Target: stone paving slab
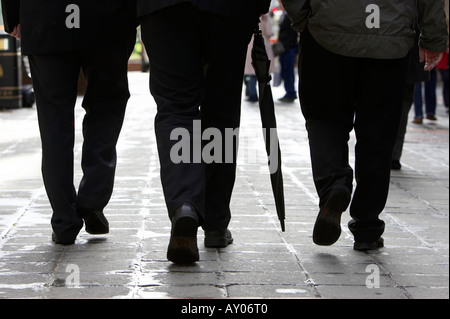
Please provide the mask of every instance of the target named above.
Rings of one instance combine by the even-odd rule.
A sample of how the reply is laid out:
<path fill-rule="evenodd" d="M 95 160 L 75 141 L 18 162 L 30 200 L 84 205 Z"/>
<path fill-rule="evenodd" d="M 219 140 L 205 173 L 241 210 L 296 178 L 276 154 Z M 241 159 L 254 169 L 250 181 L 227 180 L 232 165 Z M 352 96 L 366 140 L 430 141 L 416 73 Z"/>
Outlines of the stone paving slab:
<path fill-rule="evenodd" d="M 73 246 L 54 245 L 51 241 L 50 210 L 40 176 L 40 143 L 35 109 L 0 110 L 0 299 L 45 298 L 56 299 L 77 298 L 160 299 L 177 298 L 394 299 L 449 299 L 449 175 L 448 114 L 440 104 L 437 123 L 426 122 L 422 127 L 410 123 L 405 145 L 402 170 L 392 174 L 391 192 L 383 217 L 387 224 L 385 236 L 386 248 L 366 253 L 353 251 L 353 238 L 346 225 L 350 217 L 345 213 L 342 220 L 343 234 L 333 247 L 317 247 L 312 242 L 312 231 L 318 210 L 318 200 L 311 176 L 308 142 L 303 119 L 297 104 L 277 104 L 279 131 L 283 155 L 287 220 L 285 233 L 281 233 L 271 192 L 257 105 L 244 102 L 237 181 L 232 203 L 233 218 L 230 226 L 236 242 L 226 249 L 210 249 L 203 246 L 202 231 L 198 237 L 201 261 L 191 266 L 178 266 L 167 261 L 166 254 L 170 228 L 159 178 L 159 164 L 153 127 L 156 106 L 148 91 L 148 74 L 133 72 L 130 76 L 132 94 L 123 131 L 118 146 L 119 158 L 115 191 L 106 212 L 112 231 L 106 236 L 91 236 L 83 230 Z M 76 184 L 80 179 L 81 125 L 77 124 L 76 164 Z M 274 97 L 282 97 L 283 88 L 274 88 Z M 83 111 L 77 106 L 77 123 L 81 122 Z"/>

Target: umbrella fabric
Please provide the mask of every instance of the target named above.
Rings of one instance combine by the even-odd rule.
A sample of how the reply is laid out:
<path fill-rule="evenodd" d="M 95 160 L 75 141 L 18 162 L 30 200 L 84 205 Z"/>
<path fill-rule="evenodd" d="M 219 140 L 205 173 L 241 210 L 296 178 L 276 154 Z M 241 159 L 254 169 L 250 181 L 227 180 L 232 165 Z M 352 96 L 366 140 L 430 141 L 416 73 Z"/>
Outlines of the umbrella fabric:
<path fill-rule="evenodd" d="M 281 224 L 282 231 L 285 232 L 285 207 L 283 177 L 281 166 L 281 151 L 279 145 L 275 112 L 275 108 L 270 84 L 271 76 L 269 71 L 271 62 L 269 59 L 265 48 L 264 39 L 260 30 L 257 30 L 254 35 L 254 42 L 252 50 L 252 63 L 259 85 L 259 103 L 267 155 L 269 160 L 269 166 L 271 183 L 275 201 L 277 213 Z"/>

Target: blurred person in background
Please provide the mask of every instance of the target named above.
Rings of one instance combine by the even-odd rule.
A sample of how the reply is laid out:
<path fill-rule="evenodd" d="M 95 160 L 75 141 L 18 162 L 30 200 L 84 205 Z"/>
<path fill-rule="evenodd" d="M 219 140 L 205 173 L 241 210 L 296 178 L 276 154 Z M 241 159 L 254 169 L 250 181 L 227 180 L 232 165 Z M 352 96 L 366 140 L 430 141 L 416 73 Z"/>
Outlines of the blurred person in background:
<path fill-rule="evenodd" d="M 400 161 L 402 156 L 405 137 L 407 130 L 409 115 L 412 106 L 414 102 L 416 84 L 425 81 L 429 81 L 430 77 L 430 72 L 425 70 L 425 62 L 420 60 L 420 47 L 419 49 L 420 31 L 418 25 L 416 25 L 415 43 L 409 54 L 408 61 L 408 65 L 406 73 L 406 80 L 402 112 L 398 131 L 393 153 L 391 169 L 396 170 L 400 170 L 402 166 Z"/>
<path fill-rule="evenodd" d="M 448 113 L 449 109 L 449 54 L 448 49 L 447 47 L 447 51 L 444 52 L 443 57 L 441 61 L 436 68 L 440 73 L 443 86 L 443 90 L 442 92 L 444 105 Z"/>
<path fill-rule="evenodd" d="M 437 81 L 437 73 L 436 68 L 429 71 L 429 79 L 427 80 L 416 83 L 415 87 L 414 102 L 414 108 L 415 116 L 413 122 L 415 124 L 423 124 L 424 117 L 428 120 L 437 121 L 436 113 L 437 101 L 436 89 Z M 425 117 L 424 114 L 424 103 L 425 105 Z"/>
<path fill-rule="evenodd" d="M 246 91 L 247 101 L 252 102 L 258 102 L 259 98 L 258 96 L 257 81 L 258 83 L 252 63 L 252 59 L 251 54 L 253 46 L 253 38 L 252 38 L 248 47 L 244 74 L 245 76 L 244 82 L 246 86 Z M 261 21 L 259 25 L 263 36 L 265 40 L 265 45 L 269 60 L 273 61 L 274 56 L 271 44 L 270 39 L 273 33 L 272 26 L 272 20 L 269 14 L 266 14 L 260 17 Z M 269 73 L 274 73 L 274 63 L 271 63 Z"/>
<path fill-rule="evenodd" d="M 449 44 L 447 44 L 447 49 L 444 53 L 443 58 L 439 64 L 437 65 L 437 69 L 440 73 L 443 84 L 443 95 L 444 105 L 448 113 L 449 111 L 449 88 L 450 90 L 449 83 Z M 449 25 L 449 0 L 445 0 L 445 9 L 447 21 L 447 28 Z"/>
<path fill-rule="evenodd" d="M 287 103 L 292 103 L 298 98 L 297 94 L 297 90 L 295 86 L 296 82 L 296 67 L 298 52 L 298 32 L 292 28 L 292 23 L 288 15 L 284 9 L 280 1 L 280 6 L 283 11 L 283 13 L 280 19 L 278 42 L 283 46 L 283 53 L 279 55 L 279 60 L 281 67 L 281 78 L 284 83 L 285 94 L 279 101 Z"/>

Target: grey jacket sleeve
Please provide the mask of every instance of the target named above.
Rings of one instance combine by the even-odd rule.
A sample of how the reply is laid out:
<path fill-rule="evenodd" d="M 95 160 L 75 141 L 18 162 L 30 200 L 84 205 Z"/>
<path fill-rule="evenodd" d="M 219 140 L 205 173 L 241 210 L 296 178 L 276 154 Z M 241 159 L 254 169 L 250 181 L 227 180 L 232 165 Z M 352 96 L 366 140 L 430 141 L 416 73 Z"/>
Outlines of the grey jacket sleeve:
<path fill-rule="evenodd" d="M 446 51 L 448 39 L 448 32 L 445 11 L 445 0 L 418 0 L 417 3 L 418 9 L 419 25 L 421 32 L 419 47 L 435 52 L 441 52 Z"/>
<path fill-rule="evenodd" d="M 310 0 L 281 0 L 283 6 L 292 22 L 292 26 L 296 31 L 301 32 L 304 30 L 307 24 L 308 17 L 310 13 L 311 8 L 310 7 Z"/>

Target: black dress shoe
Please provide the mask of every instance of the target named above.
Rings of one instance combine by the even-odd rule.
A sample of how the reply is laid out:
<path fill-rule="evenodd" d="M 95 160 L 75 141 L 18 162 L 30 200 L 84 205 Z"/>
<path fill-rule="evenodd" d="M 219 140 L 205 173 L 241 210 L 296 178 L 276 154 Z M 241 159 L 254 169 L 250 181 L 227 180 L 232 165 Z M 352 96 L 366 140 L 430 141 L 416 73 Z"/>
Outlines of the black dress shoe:
<path fill-rule="evenodd" d="M 231 232 L 227 229 L 228 230 L 220 231 L 205 231 L 205 238 L 204 243 L 205 247 L 212 248 L 224 248 L 233 243 L 233 238 Z"/>
<path fill-rule="evenodd" d="M 90 234 L 94 235 L 109 234 L 109 223 L 102 211 L 89 210 L 79 209 L 78 214 L 84 219 L 85 223 L 85 230 Z"/>
<path fill-rule="evenodd" d="M 377 241 L 368 243 L 356 242 L 354 244 L 354 250 L 361 251 L 376 250 L 376 249 L 384 247 L 384 240 L 381 236 Z"/>
<path fill-rule="evenodd" d="M 175 263 L 186 264 L 194 263 L 199 260 L 199 253 L 197 245 L 197 234 L 199 225 L 198 216 L 195 210 L 190 205 L 183 205 L 177 210 L 172 218 L 172 225 L 171 236 L 167 252 L 167 259 L 170 261 Z"/>
<path fill-rule="evenodd" d="M 297 98 L 283 97 L 279 99 L 280 102 L 287 103 L 293 103 L 296 99 Z"/>
<path fill-rule="evenodd" d="M 60 240 L 57 236 L 55 232 L 52 232 L 52 240 L 55 244 L 68 245 L 73 245 L 75 243 L 75 239 L 71 240 Z"/>
<path fill-rule="evenodd" d="M 341 233 L 341 227 L 340 225 L 342 213 L 346 210 L 350 203 L 351 199 L 351 193 L 345 190 L 336 190 L 331 193 L 324 205 L 321 209 L 317 218 L 313 232 L 313 240 L 315 244 L 325 246 L 333 245 L 339 238 Z"/>

